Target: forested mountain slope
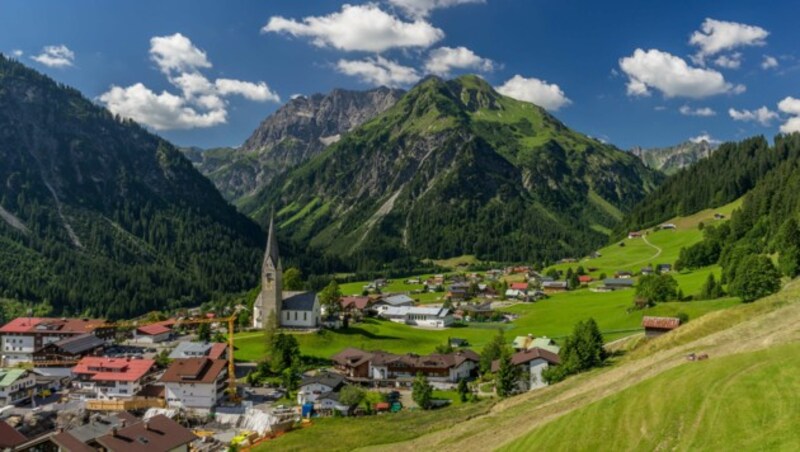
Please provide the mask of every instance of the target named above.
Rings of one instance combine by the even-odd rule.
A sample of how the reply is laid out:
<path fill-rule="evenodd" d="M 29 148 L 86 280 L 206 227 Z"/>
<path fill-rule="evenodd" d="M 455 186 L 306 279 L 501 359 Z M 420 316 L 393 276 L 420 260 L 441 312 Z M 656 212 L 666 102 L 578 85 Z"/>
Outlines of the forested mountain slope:
<path fill-rule="evenodd" d="M 24 300 L 50 302 L 59 313 L 121 317 L 156 309 L 201 303 L 214 292 L 242 290 L 257 284 L 259 255 L 263 239 L 260 228 L 227 204 L 210 182 L 198 173 L 175 147 L 132 122 L 121 120 L 83 97 L 80 93 L 0 55 L 0 232 L 0 296 Z"/>

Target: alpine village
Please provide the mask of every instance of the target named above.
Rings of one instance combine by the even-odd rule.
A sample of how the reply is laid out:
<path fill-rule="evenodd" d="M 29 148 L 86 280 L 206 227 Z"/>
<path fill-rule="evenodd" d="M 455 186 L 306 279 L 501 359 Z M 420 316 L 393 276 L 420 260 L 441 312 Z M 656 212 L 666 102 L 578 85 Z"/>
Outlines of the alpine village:
<path fill-rule="evenodd" d="M 355 4 L 290 2 L 38 2 L 12 0 L 0 7 L 0 451 L 77 452 L 414 450 L 419 451 L 800 450 L 800 283 L 800 107 L 797 62 L 797 28 L 788 20 L 800 11 L 791 1 L 765 15 L 756 2 L 737 1 L 650 13 L 637 1 L 627 26 L 593 23 L 624 12 L 624 6 L 583 2 L 581 7 L 514 0 L 379 0 Z M 577 66 L 542 49 L 572 33 L 591 50 Z M 686 124 L 714 131 L 686 140 Z M 561 23 L 550 9 L 577 16 L 575 24 Z M 635 48 L 640 41 L 672 51 Z M 550 81 L 512 74 L 539 72 Z M 553 44 L 558 54 L 577 42 Z M 611 46 L 631 52 L 608 57 Z M 505 43 L 512 34 L 526 45 Z"/>

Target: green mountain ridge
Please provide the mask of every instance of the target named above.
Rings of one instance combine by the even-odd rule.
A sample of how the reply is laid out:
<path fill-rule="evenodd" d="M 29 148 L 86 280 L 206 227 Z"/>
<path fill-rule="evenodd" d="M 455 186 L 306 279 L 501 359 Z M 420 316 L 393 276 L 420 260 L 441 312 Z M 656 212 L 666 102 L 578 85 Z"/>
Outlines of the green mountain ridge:
<path fill-rule="evenodd" d="M 214 293 L 244 290 L 257 284 L 259 253 L 264 239 L 259 227 L 235 210 L 174 146 L 130 121 L 122 120 L 83 97 L 79 92 L 58 83 L 0 54 L 0 183 L 4 189 L 0 193 L 0 296 L 36 302 L 48 301 L 58 313 L 123 317 L 152 310 L 199 304 Z"/>
<path fill-rule="evenodd" d="M 447 82 L 433 76 L 422 81 L 387 111 L 353 130 L 315 157 L 278 178 L 239 207 L 257 220 L 263 220 L 273 208 L 277 210 L 283 236 L 299 247 L 308 247 L 349 262 L 351 267 L 364 269 L 407 258 L 442 258 L 471 253 L 490 260 L 554 259 L 584 253 L 607 240 L 604 232 L 615 226 L 619 218 L 659 184 L 662 176 L 646 168 L 637 157 L 573 131 L 540 107 L 499 95 L 487 82 L 475 76 L 465 76 Z"/>

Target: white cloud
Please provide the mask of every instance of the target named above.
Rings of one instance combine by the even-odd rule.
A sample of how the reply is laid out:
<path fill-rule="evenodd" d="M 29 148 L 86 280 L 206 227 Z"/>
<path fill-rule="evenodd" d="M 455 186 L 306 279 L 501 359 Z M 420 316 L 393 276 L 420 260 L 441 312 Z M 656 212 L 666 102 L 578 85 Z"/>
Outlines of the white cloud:
<path fill-rule="evenodd" d="M 786 97 L 778 103 L 778 109 L 783 112 L 792 116 L 784 123 L 780 126 L 780 132 L 784 133 L 800 132 L 800 99 L 790 97 Z"/>
<path fill-rule="evenodd" d="M 731 118 L 736 121 L 757 122 L 764 126 L 769 126 L 771 122 L 779 117 L 778 113 L 770 110 L 765 106 L 752 110 L 737 110 L 731 107 L 728 111 Z"/>
<path fill-rule="evenodd" d="M 362 60 L 339 60 L 336 66 L 337 70 L 344 74 L 357 77 L 366 83 L 377 85 L 383 85 L 392 87 L 406 85 L 414 83 L 420 79 L 420 76 L 414 68 L 401 65 L 394 61 L 378 56 L 374 58 L 366 58 Z"/>
<path fill-rule="evenodd" d="M 388 0 L 388 2 L 404 11 L 408 16 L 421 18 L 426 17 L 434 10 L 465 4 L 471 4 L 485 3 L 485 0 Z"/>
<path fill-rule="evenodd" d="M 446 47 L 441 47 L 430 51 L 425 66 L 426 71 L 430 73 L 442 76 L 446 76 L 454 69 L 472 69 L 487 72 L 494 70 L 494 65 L 493 61 L 487 58 L 480 57 L 471 50 L 465 47 L 461 46 L 456 48 Z"/>
<path fill-rule="evenodd" d="M 519 100 L 533 103 L 551 111 L 557 111 L 562 107 L 571 104 L 571 100 L 567 98 L 565 94 L 557 84 L 551 84 L 536 78 L 525 78 L 520 75 L 516 75 L 495 89 L 500 93 L 506 96 Z"/>
<path fill-rule="evenodd" d="M 665 97 L 677 97 L 702 98 L 727 92 L 740 93 L 745 89 L 743 85 L 734 86 L 726 81 L 720 72 L 710 69 L 691 67 L 681 58 L 657 49 L 651 49 L 647 51 L 636 49 L 632 55 L 619 60 L 620 69 L 628 76 L 627 92 L 632 96 L 649 96 L 651 88 L 662 92 Z"/>
<path fill-rule="evenodd" d="M 699 143 L 706 142 L 710 144 L 717 144 L 721 143 L 721 141 L 714 138 L 709 134 L 705 132 L 697 136 L 689 138 L 689 142 L 690 141 L 694 143 Z"/>
<path fill-rule="evenodd" d="M 720 67 L 731 69 L 737 69 L 741 66 L 742 60 L 742 55 L 739 51 L 729 55 L 720 55 L 714 60 L 714 64 Z"/>
<path fill-rule="evenodd" d="M 16 58 L 22 57 L 24 53 L 23 51 L 18 49 L 15 49 L 11 51 L 11 55 L 15 57 Z"/>
<path fill-rule="evenodd" d="M 44 47 L 39 55 L 31 56 L 30 58 L 46 66 L 51 67 L 60 68 L 73 66 L 75 55 L 68 47 L 62 44 L 62 45 Z"/>
<path fill-rule="evenodd" d="M 680 113 L 687 116 L 696 116 L 707 117 L 716 115 L 715 111 L 709 107 L 703 107 L 694 109 L 687 105 L 682 106 L 678 109 Z"/>
<path fill-rule="evenodd" d="M 412 22 L 406 22 L 382 10 L 375 4 L 368 3 L 363 5 L 343 5 L 341 11 L 324 16 L 314 16 L 306 17 L 299 21 L 278 16 L 271 17 L 267 24 L 262 28 L 262 32 L 286 33 L 293 36 L 310 38 L 313 44 L 320 47 L 328 46 L 347 51 L 357 51 L 380 52 L 393 48 L 428 47 L 444 37 L 444 32 L 421 19 L 417 19 Z"/>
<path fill-rule="evenodd" d="M 701 30 L 695 32 L 691 35 L 689 43 L 698 47 L 698 52 L 696 56 L 696 62 L 702 62 L 705 57 L 714 55 L 723 51 L 743 46 L 757 46 L 764 45 L 769 32 L 760 27 L 733 22 L 723 21 L 708 18 L 701 24 Z"/>
<path fill-rule="evenodd" d="M 249 100 L 263 102 L 269 101 L 280 102 L 279 96 L 269 88 L 265 82 L 252 82 L 223 78 L 212 81 L 199 72 L 199 68 L 210 68 L 212 65 L 205 52 L 197 48 L 188 38 L 180 34 L 151 38 L 150 55 L 171 84 L 180 91 L 180 95 L 164 91 L 158 94 L 140 83 L 125 87 L 113 86 L 98 98 L 112 113 L 131 118 L 156 130 L 183 129 L 212 127 L 226 122 L 228 104 L 225 98 L 232 95 L 240 95 Z"/>
<path fill-rule="evenodd" d="M 216 79 L 215 84 L 218 92 L 222 95 L 238 94 L 249 100 L 258 101 L 262 102 L 267 101 L 280 102 L 280 97 L 269 88 L 265 82 L 261 82 L 255 83 L 231 79 Z"/>
<path fill-rule="evenodd" d="M 192 71 L 202 68 L 208 68 L 213 67 L 207 57 L 206 52 L 194 46 L 190 39 L 179 33 L 168 36 L 159 36 L 151 38 L 150 42 L 151 46 L 150 51 L 151 58 L 160 68 L 165 73 L 172 71 L 177 71 L 181 72 Z"/>
<path fill-rule="evenodd" d="M 214 126 L 226 122 L 226 109 L 216 109 L 205 112 L 201 112 L 189 105 L 184 98 L 169 93 L 165 91 L 160 94 L 155 93 L 140 83 L 125 88 L 114 86 L 99 98 L 111 112 L 147 125 L 156 130 L 183 129 Z"/>
<path fill-rule="evenodd" d="M 761 68 L 766 70 L 767 69 L 778 67 L 779 64 L 777 59 L 774 57 L 768 55 L 764 55 L 763 58 L 761 65 Z"/>

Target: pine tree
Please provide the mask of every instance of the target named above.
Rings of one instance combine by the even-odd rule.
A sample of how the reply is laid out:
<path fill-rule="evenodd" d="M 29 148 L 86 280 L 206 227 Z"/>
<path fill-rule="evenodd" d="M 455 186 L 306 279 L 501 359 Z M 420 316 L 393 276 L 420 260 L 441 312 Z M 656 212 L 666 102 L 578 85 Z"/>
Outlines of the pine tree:
<path fill-rule="evenodd" d="M 519 375 L 518 368 L 512 364 L 511 357 L 511 352 L 508 347 L 504 347 L 501 352 L 501 355 L 499 359 L 499 368 L 495 380 L 496 390 L 499 397 L 507 397 L 513 394 L 518 380 Z"/>
<path fill-rule="evenodd" d="M 466 379 L 462 378 L 458 381 L 457 391 L 459 395 L 459 399 L 462 403 L 467 401 L 469 393 L 469 388 Z"/>
<path fill-rule="evenodd" d="M 417 405 L 422 409 L 426 410 L 431 407 L 433 394 L 433 389 L 428 380 L 420 371 L 416 376 L 412 386 L 412 398 Z"/>

